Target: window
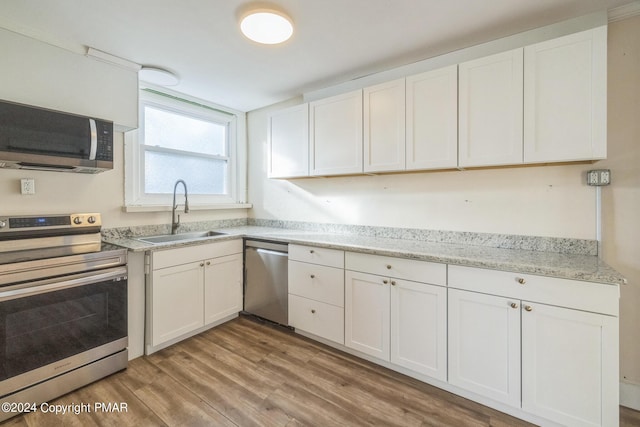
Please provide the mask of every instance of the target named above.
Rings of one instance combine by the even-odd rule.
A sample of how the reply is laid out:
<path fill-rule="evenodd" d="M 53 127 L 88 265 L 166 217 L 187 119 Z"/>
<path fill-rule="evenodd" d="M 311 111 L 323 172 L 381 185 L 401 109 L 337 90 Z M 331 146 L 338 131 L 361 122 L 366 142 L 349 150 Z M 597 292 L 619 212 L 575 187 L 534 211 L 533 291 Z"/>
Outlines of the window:
<path fill-rule="evenodd" d="M 134 211 L 136 206 L 170 206 L 175 182 L 181 178 L 187 183 L 190 205 L 195 208 L 237 207 L 244 202 L 246 158 L 244 147 L 244 113 L 173 96 L 144 88 L 140 93 L 139 128 L 125 135 L 125 204 Z"/>

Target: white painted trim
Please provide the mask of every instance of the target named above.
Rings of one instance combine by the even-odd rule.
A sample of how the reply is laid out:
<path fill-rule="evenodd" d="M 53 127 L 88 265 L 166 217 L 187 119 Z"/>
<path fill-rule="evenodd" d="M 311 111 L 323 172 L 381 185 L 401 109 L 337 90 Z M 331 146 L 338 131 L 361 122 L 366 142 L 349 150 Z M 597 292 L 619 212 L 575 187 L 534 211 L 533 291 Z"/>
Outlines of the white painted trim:
<path fill-rule="evenodd" d="M 614 22 L 630 18 L 635 16 L 640 15 L 640 1 L 636 0 L 628 4 L 609 10 L 608 15 L 608 22 Z"/>
<path fill-rule="evenodd" d="M 214 204 L 194 205 L 190 204 L 190 210 L 196 211 L 199 210 L 214 210 L 237 209 L 249 209 L 253 207 L 253 205 L 249 203 L 230 203 L 228 204 Z M 122 211 L 127 213 L 138 212 L 167 212 L 172 211 L 171 205 L 133 205 L 129 206 L 122 206 Z"/>
<path fill-rule="evenodd" d="M 620 405 L 639 411 L 640 411 L 640 384 L 636 384 L 622 381 L 620 383 Z"/>
<path fill-rule="evenodd" d="M 103 62 L 121 67 L 130 70 L 137 72 L 141 69 L 141 65 L 123 58 L 118 57 L 114 55 L 96 49 L 89 46 L 86 53 L 86 56 Z"/>

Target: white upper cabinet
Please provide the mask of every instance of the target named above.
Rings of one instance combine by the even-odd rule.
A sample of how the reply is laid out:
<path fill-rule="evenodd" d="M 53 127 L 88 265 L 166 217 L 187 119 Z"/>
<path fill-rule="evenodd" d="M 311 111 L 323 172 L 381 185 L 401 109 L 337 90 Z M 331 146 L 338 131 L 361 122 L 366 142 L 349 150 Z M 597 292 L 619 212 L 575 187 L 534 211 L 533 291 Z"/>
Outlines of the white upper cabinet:
<path fill-rule="evenodd" d="M 318 176 L 512 165 L 606 159 L 607 51 L 607 26 L 596 28 L 384 83 L 309 103 L 308 113 L 303 105 L 270 116 L 270 146 L 269 177 L 282 178 L 301 176 Z M 309 143 L 307 164 L 305 159 L 307 124 Z"/>
<path fill-rule="evenodd" d="M 523 49 L 517 49 L 459 64 L 459 159 L 458 166 L 465 167 L 521 164 L 523 159 Z"/>
<path fill-rule="evenodd" d="M 607 52 L 607 27 L 605 26 L 540 43 L 524 48 L 524 76 L 525 98 L 524 111 L 524 163 L 588 160 L 606 158 Z"/>
<path fill-rule="evenodd" d="M 316 101 L 310 103 L 309 115 L 310 137 L 310 157 L 311 175 L 318 176 L 363 173 L 363 124 L 362 89 L 352 92 Z"/>
<path fill-rule="evenodd" d="M 458 68 L 456 64 L 445 68 L 407 77 L 406 82 L 406 170 L 453 168 L 457 167 L 458 107 Z"/>
<path fill-rule="evenodd" d="M 363 89 L 364 124 L 364 172 L 375 172 L 405 170 L 405 79 L 400 79 Z"/>
<path fill-rule="evenodd" d="M 269 178 L 284 178 L 303 177 L 309 175 L 309 116 L 308 103 L 273 112 L 269 117 L 269 147 L 268 174 Z"/>

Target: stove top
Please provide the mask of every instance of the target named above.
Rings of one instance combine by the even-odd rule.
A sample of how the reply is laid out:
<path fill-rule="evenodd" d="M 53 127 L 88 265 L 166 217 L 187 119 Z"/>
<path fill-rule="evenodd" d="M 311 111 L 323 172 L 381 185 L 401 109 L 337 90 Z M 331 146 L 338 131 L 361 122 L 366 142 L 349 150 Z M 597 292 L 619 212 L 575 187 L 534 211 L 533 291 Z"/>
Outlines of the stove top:
<path fill-rule="evenodd" d="M 33 260 L 96 252 L 101 251 L 101 217 L 99 213 L 76 213 L 72 214 L 39 215 L 17 216 L 0 216 L 0 264 Z"/>

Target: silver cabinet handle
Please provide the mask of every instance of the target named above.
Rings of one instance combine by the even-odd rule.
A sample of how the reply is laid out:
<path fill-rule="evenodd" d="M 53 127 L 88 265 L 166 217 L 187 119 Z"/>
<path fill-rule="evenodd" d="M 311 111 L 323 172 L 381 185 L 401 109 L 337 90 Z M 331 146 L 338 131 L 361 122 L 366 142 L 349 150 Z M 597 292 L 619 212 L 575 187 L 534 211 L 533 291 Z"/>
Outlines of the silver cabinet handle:
<path fill-rule="evenodd" d="M 520 277 L 518 278 L 516 278 L 516 280 L 519 284 L 523 285 L 527 282 L 526 281 L 524 278 Z"/>
<path fill-rule="evenodd" d="M 534 308 L 528 305 L 525 305 L 524 308 L 527 312 L 531 312 L 533 309 Z"/>
<path fill-rule="evenodd" d="M 386 264 L 386 268 L 390 270 L 392 267 L 389 263 L 387 266 Z"/>
<path fill-rule="evenodd" d="M 311 279 L 314 279 L 315 277 L 314 273 L 313 275 L 312 273 L 310 276 Z"/>
<path fill-rule="evenodd" d="M 315 309 L 311 309 L 311 313 L 314 314 L 316 313 L 316 310 Z"/>
<path fill-rule="evenodd" d="M 383 284 L 388 284 L 388 280 L 384 279 L 386 280 L 383 280 Z"/>
<path fill-rule="evenodd" d="M 510 307 L 514 309 L 518 308 L 518 304 L 514 302 L 512 302 L 511 304 L 510 302 Z"/>

